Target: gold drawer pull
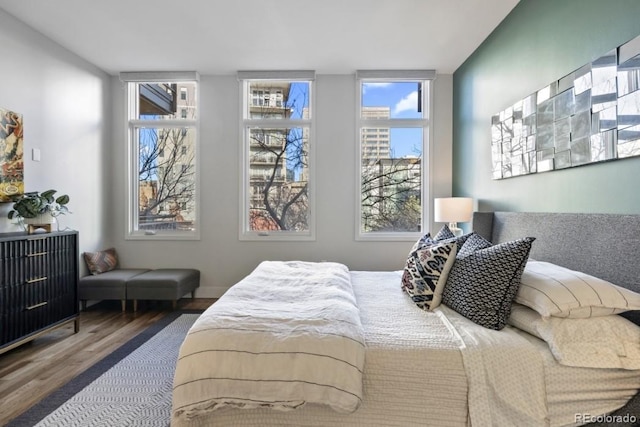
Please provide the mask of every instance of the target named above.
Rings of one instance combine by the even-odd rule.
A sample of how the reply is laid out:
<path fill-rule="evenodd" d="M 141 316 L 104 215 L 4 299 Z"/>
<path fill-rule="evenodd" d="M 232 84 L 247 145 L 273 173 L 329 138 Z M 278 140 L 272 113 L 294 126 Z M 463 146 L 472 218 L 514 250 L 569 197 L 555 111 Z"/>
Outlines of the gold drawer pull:
<path fill-rule="evenodd" d="M 42 252 L 34 253 L 27 254 L 27 257 L 31 257 L 47 255 L 49 253 L 46 251 Z"/>
<path fill-rule="evenodd" d="M 46 301 L 30 306 L 26 307 L 26 310 L 31 310 L 44 306 L 48 304 L 48 301 Z"/>
<path fill-rule="evenodd" d="M 42 281 L 47 280 L 47 278 L 46 276 L 44 277 L 34 279 L 30 279 L 25 282 L 28 284 L 34 283 Z"/>

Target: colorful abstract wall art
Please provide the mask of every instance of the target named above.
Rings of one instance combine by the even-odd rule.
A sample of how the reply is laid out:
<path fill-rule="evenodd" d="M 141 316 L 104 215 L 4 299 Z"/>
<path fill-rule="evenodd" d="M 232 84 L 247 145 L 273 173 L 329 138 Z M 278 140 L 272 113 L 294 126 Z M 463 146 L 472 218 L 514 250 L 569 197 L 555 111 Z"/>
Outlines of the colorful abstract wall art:
<path fill-rule="evenodd" d="M 21 114 L 6 109 L 0 108 L 0 202 L 7 202 L 11 201 L 15 195 L 24 194 L 24 188 L 23 135 L 23 118 Z"/>

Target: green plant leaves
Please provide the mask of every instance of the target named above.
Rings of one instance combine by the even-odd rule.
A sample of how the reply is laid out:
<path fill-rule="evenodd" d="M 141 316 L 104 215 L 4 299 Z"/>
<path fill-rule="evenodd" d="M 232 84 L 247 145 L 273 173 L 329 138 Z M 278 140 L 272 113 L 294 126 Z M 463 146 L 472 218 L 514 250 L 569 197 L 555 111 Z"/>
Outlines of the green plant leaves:
<path fill-rule="evenodd" d="M 64 213 L 69 212 L 66 206 L 70 199 L 68 195 L 62 195 L 57 198 L 53 198 L 57 190 L 51 189 L 41 193 L 35 192 L 26 193 L 19 196 L 15 201 L 11 211 L 8 212 L 8 218 L 13 219 L 17 217 L 28 218 L 34 218 L 43 213 L 49 213 L 54 216 Z"/>

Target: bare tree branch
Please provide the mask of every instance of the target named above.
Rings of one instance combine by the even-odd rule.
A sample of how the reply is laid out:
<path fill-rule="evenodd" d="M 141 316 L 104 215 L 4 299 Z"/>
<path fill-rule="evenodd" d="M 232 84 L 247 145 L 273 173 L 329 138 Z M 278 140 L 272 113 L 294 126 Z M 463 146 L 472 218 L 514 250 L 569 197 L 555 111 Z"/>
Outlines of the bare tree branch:
<path fill-rule="evenodd" d="M 308 96 L 303 92 L 290 94 L 291 86 L 280 89 L 282 94 L 282 102 L 279 107 L 267 99 L 266 93 L 274 88 L 259 86 L 265 98 L 261 106 L 252 106 L 251 113 L 261 118 L 274 118 L 274 128 L 253 128 L 250 132 L 251 155 L 249 169 L 253 176 L 254 183 L 260 187 L 259 203 L 253 199 L 249 208 L 256 214 L 250 214 L 251 218 L 259 219 L 259 225 L 253 223 L 252 226 L 270 228 L 275 225 L 280 230 L 308 230 L 308 184 L 302 175 L 308 166 L 308 144 L 302 128 L 277 128 L 277 118 L 289 118 L 293 112 L 300 111 L 300 106 L 306 105 L 306 100 L 301 95 Z M 265 220 L 264 215 L 269 217 Z"/>
<path fill-rule="evenodd" d="M 421 218 L 421 191 L 420 160 L 415 158 L 398 159 L 391 158 L 387 159 L 377 159 L 362 167 L 361 189 L 362 223 L 366 231 L 419 231 Z"/>

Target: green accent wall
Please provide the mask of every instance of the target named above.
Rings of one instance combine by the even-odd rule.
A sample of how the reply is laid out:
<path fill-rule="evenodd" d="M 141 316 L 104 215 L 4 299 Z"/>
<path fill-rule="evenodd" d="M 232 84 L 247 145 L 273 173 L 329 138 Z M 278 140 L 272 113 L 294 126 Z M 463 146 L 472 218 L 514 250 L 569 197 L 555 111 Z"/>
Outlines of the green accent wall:
<path fill-rule="evenodd" d="M 453 194 L 457 196 L 471 196 L 477 200 L 479 210 L 610 213 L 640 214 L 640 157 L 631 158 L 499 180 L 492 180 L 491 165 L 491 116 L 616 47 L 640 35 L 640 0 L 522 0 L 473 54 L 455 72 L 453 78 Z"/>

